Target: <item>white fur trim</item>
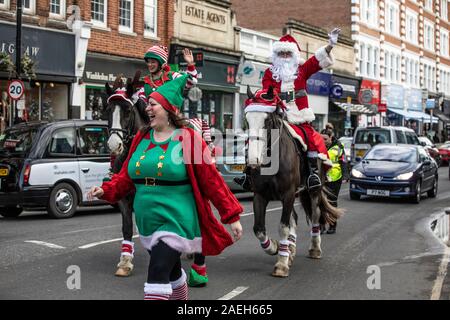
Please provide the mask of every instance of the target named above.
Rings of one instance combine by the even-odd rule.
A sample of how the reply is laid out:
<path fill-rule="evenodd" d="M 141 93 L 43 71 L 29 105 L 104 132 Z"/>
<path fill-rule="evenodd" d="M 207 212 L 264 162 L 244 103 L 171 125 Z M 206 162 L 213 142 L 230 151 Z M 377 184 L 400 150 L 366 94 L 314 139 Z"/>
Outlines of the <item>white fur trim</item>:
<path fill-rule="evenodd" d="M 296 43 L 285 41 L 277 41 L 275 42 L 274 42 L 272 47 L 273 52 L 277 53 L 282 51 L 286 51 L 294 53 L 299 53 L 299 51 Z"/>
<path fill-rule="evenodd" d="M 317 156 L 318 158 L 324 162 L 324 164 L 331 166 L 333 165 L 333 164 L 330 159 L 328 159 L 327 155 L 320 153 Z"/>
<path fill-rule="evenodd" d="M 264 112 L 273 113 L 276 109 L 276 107 L 274 106 L 263 105 L 255 104 L 250 104 L 244 109 L 245 113 L 250 112 Z"/>
<path fill-rule="evenodd" d="M 299 141 L 302 146 L 303 150 L 305 151 L 307 150 L 307 146 L 304 142 L 301 136 L 297 134 L 297 132 L 290 126 L 288 122 L 284 120 L 284 122 L 283 120 L 285 126 L 289 131 L 293 137 Z"/>
<path fill-rule="evenodd" d="M 111 99 L 114 98 L 120 98 L 117 100 L 122 100 L 126 101 L 132 106 L 134 105 L 132 101 L 132 100 L 129 99 L 124 97 L 122 94 L 115 94 L 111 95 L 107 100 L 108 105 L 109 104 Z"/>
<path fill-rule="evenodd" d="M 149 283 L 145 283 L 144 289 L 144 293 L 147 294 L 156 294 L 167 295 L 171 295 L 173 291 L 170 283 L 165 284 Z"/>
<path fill-rule="evenodd" d="M 322 47 L 321 47 L 315 52 L 315 56 L 318 61 L 321 68 L 324 69 L 331 66 L 335 61 L 334 57 L 331 52 L 328 54 L 325 48 L 327 48 L 324 46 Z"/>
<path fill-rule="evenodd" d="M 315 120 L 315 116 L 314 113 L 311 108 L 305 108 L 301 110 L 299 110 L 295 107 L 291 108 L 287 111 L 287 118 L 289 123 L 295 124 L 299 124 L 307 122 L 311 122 Z"/>
<path fill-rule="evenodd" d="M 173 290 L 174 289 L 181 287 L 187 280 L 187 277 L 185 272 L 183 268 L 181 268 L 181 272 L 182 274 L 179 279 L 175 280 L 176 281 L 171 281 L 170 284 Z"/>
<path fill-rule="evenodd" d="M 182 253 L 198 253 L 202 252 L 202 237 L 195 238 L 191 240 L 184 238 L 172 232 L 162 231 L 157 231 L 150 236 L 146 236 L 140 235 L 141 242 L 145 249 L 150 250 L 161 240 L 173 249 Z"/>

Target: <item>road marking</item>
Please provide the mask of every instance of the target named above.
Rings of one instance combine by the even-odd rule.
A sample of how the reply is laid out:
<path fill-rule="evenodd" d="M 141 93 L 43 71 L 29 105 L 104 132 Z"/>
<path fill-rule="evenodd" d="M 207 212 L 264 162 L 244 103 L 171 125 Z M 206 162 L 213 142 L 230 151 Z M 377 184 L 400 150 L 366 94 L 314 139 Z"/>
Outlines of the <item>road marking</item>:
<path fill-rule="evenodd" d="M 120 227 L 123 225 L 109 225 L 111 226 L 106 226 L 91 228 L 77 230 L 65 232 L 61 232 L 60 234 L 69 234 L 83 232 L 98 230 L 110 228 Z"/>
<path fill-rule="evenodd" d="M 277 207 L 275 208 L 267 209 L 266 212 L 269 212 L 279 210 L 283 208 L 284 207 Z M 255 212 L 252 212 L 248 213 L 242 214 L 239 216 L 243 217 L 251 215 L 255 214 L 253 213 Z M 294 206 L 296 206 L 300 205 L 300 203 L 295 203 Z"/>
<path fill-rule="evenodd" d="M 441 264 L 440 264 L 437 277 L 434 283 L 430 300 L 440 300 L 440 299 L 443 283 L 445 279 L 447 272 L 447 268 L 450 258 L 450 248 L 446 246 L 442 259 Z"/>
<path fill-rule="evenodd" d="M 97 242 L 88 244 L 78 247 L 80 249 L 87 249 L 96 246 L 104 244 L 114 242 L 121 241 L 124 239 L 122 238 L 116 238 L 118 239 L 114 239 Z M 136 235 L 131 238 L 136 238 L 140 236 L 138 235 Z"/>
<path fill-rule="evenodd" d="M 219 300 L 230 300 L 235 297 L 242 293 L 250 287 L 237 287 L 229 293 L 218 299 Z"/>
<path fill-rule="evenodd" d="M 46 242 L 34 240 L 27 240 L 23 242 L 30 243 L 32 243 L 45 246 L 50 248 L 59 249 L 64 249 L 66 248 L 55 244 L 54 244 Z"/>

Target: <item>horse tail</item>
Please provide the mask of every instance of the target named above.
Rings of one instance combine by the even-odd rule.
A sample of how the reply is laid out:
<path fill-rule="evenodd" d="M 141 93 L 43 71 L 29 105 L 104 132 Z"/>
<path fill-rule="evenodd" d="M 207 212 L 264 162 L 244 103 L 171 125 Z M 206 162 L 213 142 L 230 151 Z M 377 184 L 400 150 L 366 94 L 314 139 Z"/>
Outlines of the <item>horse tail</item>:
<path fill-rule="evenodd" d="M 321 219 L 320 217 L 321 223 L 325 222 L 329 224 L 333 224 L 343 215 L 344 211 L 344 210 L 333 206 L 329 203 L 327 195 L 328 189 L 326 192 L 323 188 L 319 195 L 319 206 L 321 214 Z"/>

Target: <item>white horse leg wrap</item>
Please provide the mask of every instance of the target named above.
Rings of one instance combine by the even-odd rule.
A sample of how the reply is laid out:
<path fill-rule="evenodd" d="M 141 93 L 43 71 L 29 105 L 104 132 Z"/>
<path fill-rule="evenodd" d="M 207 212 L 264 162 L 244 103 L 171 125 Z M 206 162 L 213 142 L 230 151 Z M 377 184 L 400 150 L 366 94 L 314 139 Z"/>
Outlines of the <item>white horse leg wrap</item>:
<path fill-rule="evenodd" d="M 314 224 L 312 225 L 311 236 L 319 236 L 320 234 L 320 224 Z"/>
<path fill-rule="evenodd" d="M 122 243 L 121 255 L 128 256 L 134 257 L 134 242 L 123 240 Z"/>
<path fill-rule="evenodd" d="M 289 241 L 287 240 L 282 240 L 279 242 L 279 246 L 278 253 L 280 256 L 288 257 L 290 253 L 289 252 Z"/>

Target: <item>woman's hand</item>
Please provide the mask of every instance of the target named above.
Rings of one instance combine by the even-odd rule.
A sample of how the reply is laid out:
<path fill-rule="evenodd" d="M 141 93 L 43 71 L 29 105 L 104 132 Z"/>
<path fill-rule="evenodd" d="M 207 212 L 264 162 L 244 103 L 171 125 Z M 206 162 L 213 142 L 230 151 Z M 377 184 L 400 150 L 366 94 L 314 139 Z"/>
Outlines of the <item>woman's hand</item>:
<path fill-rule="evenodd" d="M 191 50 L 187 48 L 186 48 L 184 49 L 183 50 L 183 57 L 187 64 L 190 65 L 194 65 L 194 58 Z"/>
<path fill-rule="evenodd" d="M 237 241 L 241 238 L 243 232 L 242 227 L 240 221 L 236 221 L 236 222 L 231 223 L 231 228 L 234 238 L 235 243 Z"/>
<path fill-rule="evenodd" d="M 104 190 L 101 187 L 93 186 L 89 192 L 87 193 L 87 197 L 88 201 L 93 201 L 95 197 L 100 199 L 104 194 Z"/>

